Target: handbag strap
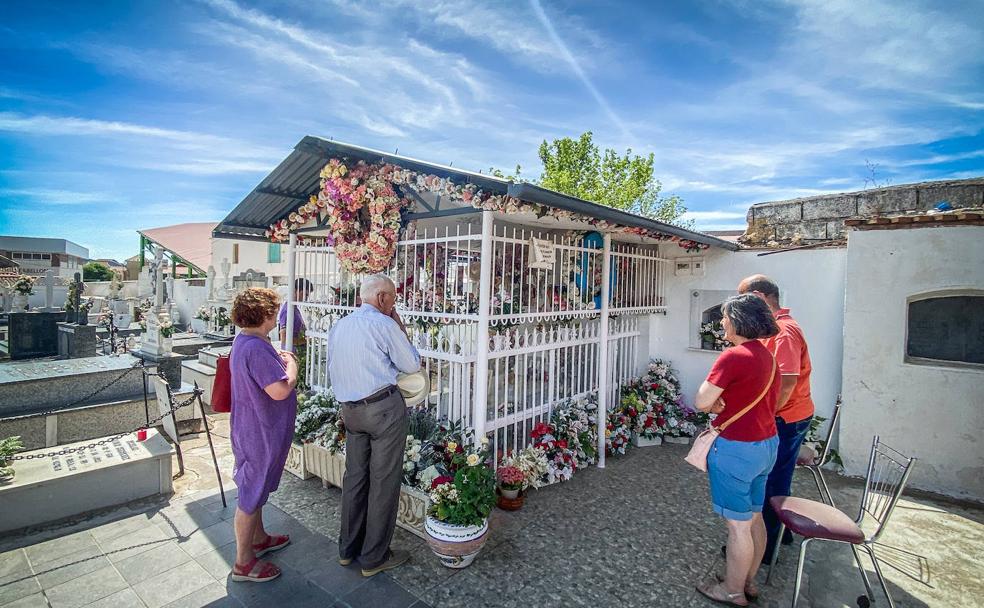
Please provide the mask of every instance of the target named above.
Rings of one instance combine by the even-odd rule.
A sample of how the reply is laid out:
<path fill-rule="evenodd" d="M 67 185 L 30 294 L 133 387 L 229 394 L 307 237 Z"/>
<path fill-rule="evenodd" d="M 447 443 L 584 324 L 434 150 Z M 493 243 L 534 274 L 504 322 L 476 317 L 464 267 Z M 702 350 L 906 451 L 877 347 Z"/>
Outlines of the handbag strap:
<path fill-rule="evenodd" d="M 718 432 L 722 432 L 730 425 L 750 410 L 762 400 L 773 384 L 777 367 L 777 362 L 775 358 L 771 356 L 773 365 L 769 379 L 764 388 L 757 398 L 751 403 L 734 416 L 730 418 L 721 425 L 717 427 Z"/>

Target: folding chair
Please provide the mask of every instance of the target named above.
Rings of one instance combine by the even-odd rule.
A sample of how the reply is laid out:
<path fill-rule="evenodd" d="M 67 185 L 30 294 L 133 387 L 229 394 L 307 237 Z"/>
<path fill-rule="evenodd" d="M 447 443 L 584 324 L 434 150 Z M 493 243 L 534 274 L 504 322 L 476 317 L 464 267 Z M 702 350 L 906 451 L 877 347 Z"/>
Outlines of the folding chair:
<path fill-rule="evenodd" d="M 793 532 L 804 537 L 800 548 L 792 606 L 796 608 L 801 587 L 806 551 L 810 543 L 815 540 L 846 543 L 850 545 L 867 594 L 856 598 L 859 608 L 867 608 L 873 600 L 873 591 L 861 561 L 859 549 L 864 550 L 870 558 L 889 605 L 895 607 L 874 551 L 874 545 L 883 532 L 902 493 L 915 460 L 881 443 L 876 435 L 872 445 L 865 485 L 857 518 L 853 520 L 846 514 L 832 506 L 820 502 L 794 497 L 772 497 L 770 502 L 781 523 L 780 538 L 787 527 Z M 866 535 L 860 526 L 866 514 L 878 524 L 872 535 Z M 768 585 L 774 571 L 779 551 L 777 547 L 772 559 L 767 580 Z"/>
<path fill-rule="evenodd" d="M 838 395 L 833 414 L 830 421 L 826 439 L 823 444 L 823 448 L 819 454 L 811 447 L 804 444 L 800 448 L 796 464 L 796 468 L 805 468 L 811 472 L 816 483 L 821 500 L 831 506 L 835 506 L 829 489 L 824 478 L 821 468 L 826 462 L 831 450 L 831 441 L 835 427 L 838 421 L 842 404 L 840 395 Z"/>

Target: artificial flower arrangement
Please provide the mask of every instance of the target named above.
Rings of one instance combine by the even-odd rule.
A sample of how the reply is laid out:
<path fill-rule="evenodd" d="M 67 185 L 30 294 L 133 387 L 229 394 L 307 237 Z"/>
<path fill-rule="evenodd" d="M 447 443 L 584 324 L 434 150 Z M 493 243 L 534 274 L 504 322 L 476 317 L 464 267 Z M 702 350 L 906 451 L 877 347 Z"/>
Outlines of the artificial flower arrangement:
<path fill-rule="evenodd" d="M 554 410 L 550 420 L 559 438 L 566 439 L 569 446 L 573 449 L 577 466 L 582 467 L 595 463 L 597 459 L 597 403 L 595 395 L 591 394 L 585 397 L 574 399 Z"/>
<path fill-rule="evenodd" d="M 161 337 L 168 338 L 173 336 L 176 331 L 176 329 L 170 316 L 166 313 L 162 313 L 159 318 L 160 320 L 159 324 Z"/>
<path fill-rule="evenodd" d="M 34 277 L 26 275 L 19 275 L 12 287 L 15 292 L 21 295 L 28 296 L 33 294 Z"/>
<path fill-rule="evenodd" d="M 681 385 L 670 362 L 656 359 L 650 362 L 646 372 L 640 377 L 627 383 L 622 390 L 622 411 L 631 421 L 631 429 L 638 434 L 649 439 L 659 436 L 680 437 L 694 437 L 709 421 L 708 415 L 697 411 L 684 404 Z"/>
<path fill-rule="evenodd" d="M 340 415 L 341 407 L 330 388 L 327 391 L 310 395 L 299 395 L 297 413 L 295 420 L 295 440 L 301 443 L 313 443 L 325 448 L 330 454 L 344 453 L 345 443 L 345 435 L 344 424 Z"/>
<path fill-rule="evenodd" d="M 500 467 L 511 467 L 519 470 L 523 475 L 523 483 L 521 490 L 525 491 L 530 488 L 538 489 L 543 486 L 548 474 L 549 467 L 545 450 L 541 447 L 528 446 L 501 460 Z"/>
<path fill-rule="evenodd" d="M 207 306 L 203 304 L 197 311 L 194 317 L 195 319 L 200 320 L 207 323 L 211 318 L 211 309 Z"/>
<path fill-rule="evenodd" d="M 547 461 L 547 470 L 545 481 L 548 484 L 570 480 L 577 469 L 577 458 L 575 452 L 570 448 L 569 441 L 565 438 L 558 438 L 555 426 L 549 423 L 540 422 L 535 425 L 531 433 L 533 447 L 540 448 L 544 451 Z"/>
<path fill-rule="evenodd" d="M 383 232 L 388 229 L 399 232 L 399 217 L 402 211 L 410 207 L 410 201 L 398 195 L 394 186 L 407 185 L 419 192 L 430 192 L 469 204 L 475 208 L 512 214 L 529 213 L 541 218 L 548 216 L 561 221 L 585 221 L 601 231 L 615 231 L 643 236 L 657 240 L 675 242 L 690 253 L 706 249 L 707 245 L 658 231 L 616 224 L 599 218 L 577 214 L 567 210 L 519 200 L 508 195 L 488 193 L 471 183 L 459 184 L 449 179 L 417 172 L 390 164 L 368 164 L 363 161 L 348 164 L 337 158 L 332 158 L 321 171 L 321 191 L 288 215 L 267 229 L 265 236 L 275 242 L 285 242 L 292 232 L 325 214 L 328 218 L 331 244 L 343 246 L 346 268 L 350 262 L 355 267 L 380 267 L 366 272 L 379 272 L 389 264 L 397 235 Z"/>
<path fill-rule="evenodd" d="M 518 467 L 511 465 L 505 465 L 499 467 L 495 472 L 498 485 L 501 490 L 516 492 L 522 491 L 527 485 L 526 477 L 523 471 Z"/>
<path fill-rule="evenodd" d="M 702 348 L 709 350 L 723 350 L 731 346 L 731 343 L 725 339 L 725 331 L 720 321 L 710 321 L 701 324 L 698 332 L 701 339 Z"/>
<path fill-rule="evenodd" d="M 606 443 L 606 453 L 613 455 L 624 455 L 631 442 L 631 437 L 630 422 L 628 416 L 621 411 L 614 411 L 609 414 L 607 422 L 605 437 Z"/>
<path fill-rule="evenodd" d="M 227 327 L 231 323 L 231 319 L 228 313 L 228 310 L 224 307 L 220 307 L 215 311 L 216 322 L 217 326 L 221 329 Z"/>

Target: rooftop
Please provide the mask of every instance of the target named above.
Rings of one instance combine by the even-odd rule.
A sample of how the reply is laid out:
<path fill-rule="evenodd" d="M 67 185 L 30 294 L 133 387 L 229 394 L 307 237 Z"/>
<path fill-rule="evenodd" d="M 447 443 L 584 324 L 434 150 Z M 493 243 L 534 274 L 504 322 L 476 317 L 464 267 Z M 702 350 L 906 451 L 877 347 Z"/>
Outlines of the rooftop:
<path fill-rule="evenodd" d="M 154 243 L 175 254 L 183 260 L 192 265 L 194 269 L 204 274 L 211 262 L 211 244 L 212 232 L 216 225 L 213 221 L 200 223 L 184 223 L 175 225 L 139 230 L 138 232 Z"/>
<path fill-rule="evenodd" d="M 0 250 L 7 251 L 15 251 L 37 253 L 50 253 L 70 255 L 85 259 L 89 258 L 89 249 L 66 239 L 41 237 L 8 236 L 0 235 Z"/>

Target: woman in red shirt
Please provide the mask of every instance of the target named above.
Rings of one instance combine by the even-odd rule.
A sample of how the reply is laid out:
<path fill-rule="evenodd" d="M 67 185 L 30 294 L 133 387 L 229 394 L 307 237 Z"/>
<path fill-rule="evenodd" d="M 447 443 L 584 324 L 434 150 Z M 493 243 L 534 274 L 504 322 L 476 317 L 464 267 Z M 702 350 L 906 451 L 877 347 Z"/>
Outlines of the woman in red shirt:
<path fill-rule="evenodd" d="M 757 598 L 758 592 L 754 580 L 766 547 L 766 531 L 762 517 L 766 481 L 775 461 L 778 443 L 775 415 L 780 386 L 774 357 L 758 340 L 777 334 L 778 327 L 770 310 L 760 298 L 750 294 L 731 297 L 722 306 L 725 339 L 734 344 L 720 355 L 699 390 L 695 402 L 697 409 L 717 414 L 713 424 L 723 430 L 711 448 L 707 461 L 713 510 L 725 518 L 728 527 L 727 570 L 723 582 L 709 581 L 697 587 L 702 594 L 721 603 L 747 607 L 748 600 Z"/>

